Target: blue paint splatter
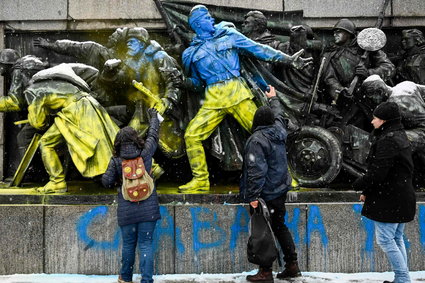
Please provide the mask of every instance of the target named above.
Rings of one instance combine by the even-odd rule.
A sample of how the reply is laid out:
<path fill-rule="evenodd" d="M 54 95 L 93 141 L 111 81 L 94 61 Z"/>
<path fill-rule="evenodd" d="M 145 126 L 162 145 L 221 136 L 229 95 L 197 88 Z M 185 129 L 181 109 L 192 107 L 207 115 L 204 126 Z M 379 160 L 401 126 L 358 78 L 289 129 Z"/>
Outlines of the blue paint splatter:
<path fill-rule="evenodd" d="M 293 212 L 292 221 L 289 221 L 289 217 L 287 212 L 285 215 L 285 217 L 284 221 L 286 226 L 287 226 L 291 233 L 292 234 L 295 245 L 299 246 L 300 244 L 300 238 L 298 226 L 299 226 L 301 209 L 297 207 L 292 210 Z"/>
<path fill-rule="evenodd" d="M 418 219 L 419 233 L 420 233 L 419 240 L 423 251 L 425 251 L 425 205 L 419 205 Z"/>
<path fill-rule="evenodd" d="M 321 238 L 322 245 L 326 248 L 327 248 L 329 240 L 328 239 L 321 214 L 320 209 L 319 207 L 315 205 L 310 205 L 312 206 L 309 206 L 307 222 L 307 226 L 305 238 L 305 244 L 309 244 L 311 240 L 311 235 L 316 231 L 318 232 Z"/>
<path fill-rule="evenodd" d="M 224 243 L 226 238 L 226 233 L 222 228 L 217 225 L 217 213 L 212 211 L 208 208 L 196 207 L 192 207 L 190 210 L 192 216 L 193 240 L 193 248 L 195 253 L 198 253 L 202 249 L 206 249 L 218 247 Z M 202 243 L 198 233 L 203 229 L 212 229 L 213 231 L 218 233 L 218 240 L 214 242 L 208 243 Z M 203 221 L 199 221 L 198 216 L 202 213 L 209 214 L 213 213 L 213 222 Z"/>
<path fill-rule="evenodd" d="M 375 255 L 374 246 L 375 230 L 375 226 L 373 221 L 365 217 L 361 216 L 362 205 L 360 204 L 354 204 L 352 207 L 354 212 L 360 216 L 361 222 L 366 234 L 364 247 L 363 254 L 367 254 L 366 255 L 370 262 L 370 270 L 373 271 L 375 270 L 375 262 L 374 253 Z"/>
<path fill-rule="evenodd" d="M 170 214 L 167 208 L 163 206 L 160 206 L 161 221 L 158 221 L 156 226 L 154 240 L 154 251 L 158 250 L 159 244 L 163 237 L 169 237 L 174 243 L 175 241 L 176 251 L 181 254 L 184 253 L 185 249 L 183 244 L 181 240 L 181 229 L 177 226 L 174 232 L 175 223 L 173 218 Z"/>
<path fill-rule="evenodd" d="M 86 244 L 85 250 L 92 248 L 104 250 L 118 250 L 120 239 L 120 235 L 118 229 L 114 236 L 112 241 L 97 241 L 91 237 L 88 233 L 89 227 L 96 218 L 105 217 L 108 212 L 108 206 L 98 206 L 88 211 L 87 213 L 83 214 L 77 222 L 76 228 L 78 237 L 82 242 Z"/>
<path fill-rule="evenodd" d="M 249 225 L 250 217 L 248 211 L 242 206 L 238 206 L 237 209 L 235 219 L 230 229 L 231 229 L 230 241 L 229 246 L 231 252 L 235 251 L 237 245 L 237 241 L 239 237 L 240 233 L 248 233 L 249 229 Z M 242 223 L 246 223 L 243 226 Z"/>

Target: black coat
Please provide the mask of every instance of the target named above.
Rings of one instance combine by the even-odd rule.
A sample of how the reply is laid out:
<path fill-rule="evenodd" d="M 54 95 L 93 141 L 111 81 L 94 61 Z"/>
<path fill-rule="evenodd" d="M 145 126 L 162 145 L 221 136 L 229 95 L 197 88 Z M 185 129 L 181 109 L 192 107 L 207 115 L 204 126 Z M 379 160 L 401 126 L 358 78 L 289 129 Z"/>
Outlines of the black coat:
<path fill-rule="evenodd" d="M 285 194 L 291 187 L 291 178 L 288 169 L 286 149 L 286 141 L 287 135 L 285 119 L 281 116 L 283 112 L 280 107 L 279 99 L 275 98 L 270 100 L 275 119 L 274 124 L 269 126 L 258 126 L 246 143 L 244 152 L 243 171 L 240 186 L 240 194 L 243 201 L 250 202 L 256 200 L 260 197 L 267 201 L 275 199 Z"/>
<path fill-rule="evenodd" d="M 386 122 L 379 128 L 374 131 L 374 140 L 367 159 L 368 165 L 368 169 L 366 174 L 356 180 L 353 184 L 354 189 L 358 190 L 362 190 L 366 198 L 362 211 L 362 215 L 370 219 L 381 222 L 396 223 L 405 223 L 413 220 L 416 210 L 416 198 L 414 189 L 412 184 L 413 172 L 413 165 L 411 147 L 400 120 L 393 120 Z"/>
<path fill-rule="evenodd" d="M 131 202 L 123 198 L 121 190 L 122 178 L 122 168 L 121 164 L 123 159 L 133 159 L 139 156 L 143 157 L 144 164 L 147 172 L 151 172 L 152 162 L 152 157 L 156 150 L 158 142 L 158 133 L 159 123 L 157 118 L 151 120 L 149 131 L 144 146 L 143 151 L 133 143 L 124 143 L 121 145 L 119 157 L 113 157 L 110 162 L 107 170 L 102 177 L 102 182 L 105 187 L 110 188 L 117 184 L 119 185 L 118 194 L 118 210 L 117 208 L 118 225 L 123 226 L 136 223 L 154 221 L 161 218 L 159 208 L 158 198 L 155 185 L 154 191 L 148 199 L 138 202 Z"/>

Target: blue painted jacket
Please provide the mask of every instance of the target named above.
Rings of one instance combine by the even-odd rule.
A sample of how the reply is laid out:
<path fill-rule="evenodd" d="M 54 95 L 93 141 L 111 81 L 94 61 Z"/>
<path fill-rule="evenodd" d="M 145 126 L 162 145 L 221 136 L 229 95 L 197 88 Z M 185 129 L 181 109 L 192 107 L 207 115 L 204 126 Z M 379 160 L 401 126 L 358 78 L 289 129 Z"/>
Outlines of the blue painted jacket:
<path fill-rule="evenodd" d="M 215 25 L 216 30 L 212 38 L 202 39 L 197 36 L 191 41 L 191 46 L 184 51 L 182 59 L 185 73 L 189 75 L 192 82 L 195 87 L 200 87 L 231 79 L 240 76 L 240 70 L 239 53 L 253 56 L 261 60 L 289 63 L 289 56 L 268 46 L 256 42 L 248 38 L 229 26 L 230 23 L 224 22 Z"/>
<path fill-rule="evenodd" d="M 275 116 L 275 121 L 273 125 L 267 126 L 258 126 L 247 141 L 245 146 L 242 177 L 240 185 L 240 195 L 243 201 L 250 202 L 256 200 L 260 197 L 266 201 L 270 201 L 286 194 L 291 188 L 291 177 L 288 171 L 286 148 L 285 144 L 287 139 L 286 122 L 281 114 L 282 112 L 278 98 L 272 98 L 270 101 L 271 107 Z"/>
<path fill-rule="evenodd" d="M 157 118 L 152 118 L 146 140 L 143 149 L 138 148 L 134 143 L 123 143 L 120 150 L 120 156 L 111 159 L 107 170 L 102 177 L 102 182 L 105 187 L 110 188 L 114 187 L 117 183 L 119 184 L 118 195 L 118 210 L 117 208 L 118 225 L 123 226 L 136 223 L 154 221 L 161 218 L 159 208 L 156 186 L 152 194 L 148 199 L 138 202 L 131 202 L 124 199 L 121 192 L 122 176 L 122 159 L 133 159 L 139 156 L 143 157 L 144 164 L 147 172 L 151 172 L 152 162 L 152 157 L 156 150 L 158 142 L 158 138 L 159 122 Z"/>

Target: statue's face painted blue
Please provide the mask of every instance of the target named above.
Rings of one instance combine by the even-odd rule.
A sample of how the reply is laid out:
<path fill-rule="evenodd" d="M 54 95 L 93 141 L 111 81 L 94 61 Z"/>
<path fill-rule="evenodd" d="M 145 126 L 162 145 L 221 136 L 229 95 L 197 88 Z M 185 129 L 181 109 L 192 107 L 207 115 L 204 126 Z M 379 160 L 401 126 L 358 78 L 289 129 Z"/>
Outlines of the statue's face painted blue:
<path fill-rule="evenodd" d="M 144 45 L 141 41 L 135 38 L 131 38 L 127 40 L 127 50 L 128 48 L 127 54 L 131 56 L 135 56 L 136 55 L 143 49 Z"/>
<path fill-rule="evenodd" d="M 214 25 L 215 21 L 211 16 L 209 13 L 207 13 L 199 18 L 197 22 L 197 24 L 201 30 L 205 32 L 214 33 L 215 31 Z"/>

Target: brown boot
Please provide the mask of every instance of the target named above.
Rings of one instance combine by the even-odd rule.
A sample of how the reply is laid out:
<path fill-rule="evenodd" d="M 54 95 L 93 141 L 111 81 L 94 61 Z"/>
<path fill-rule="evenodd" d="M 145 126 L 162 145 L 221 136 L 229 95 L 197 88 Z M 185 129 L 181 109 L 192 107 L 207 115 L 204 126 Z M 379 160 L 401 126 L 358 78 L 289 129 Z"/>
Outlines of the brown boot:
<path fill-rule="evenodd" d="M 257 274 L 253 275 L 248 275 L 246 278 L 247 281 L 252 282 L 275 283 L 274 282 L 272 271 L 273 270 L 269 269 L 260 268 Z"/>
<path fill-rule="evenodd" d="M 300 270 L 298 266 L 298 262 L 296 261 L 292 261 L 294 262 L 287 263 L 283 272 L 277 274 L 277 278 L 280 279 L 286 279 L 291 278 L 298 277 L 302 276 Z"/>
<path fill-rule="evenodd" d="M 122 276 L 119 276 L 118 281 L 118 283 L 128 283 L 133 283 L 133 281 L 129 281 L 129 282 L 128 281 L 124 281 L 121 277 Z"/>

